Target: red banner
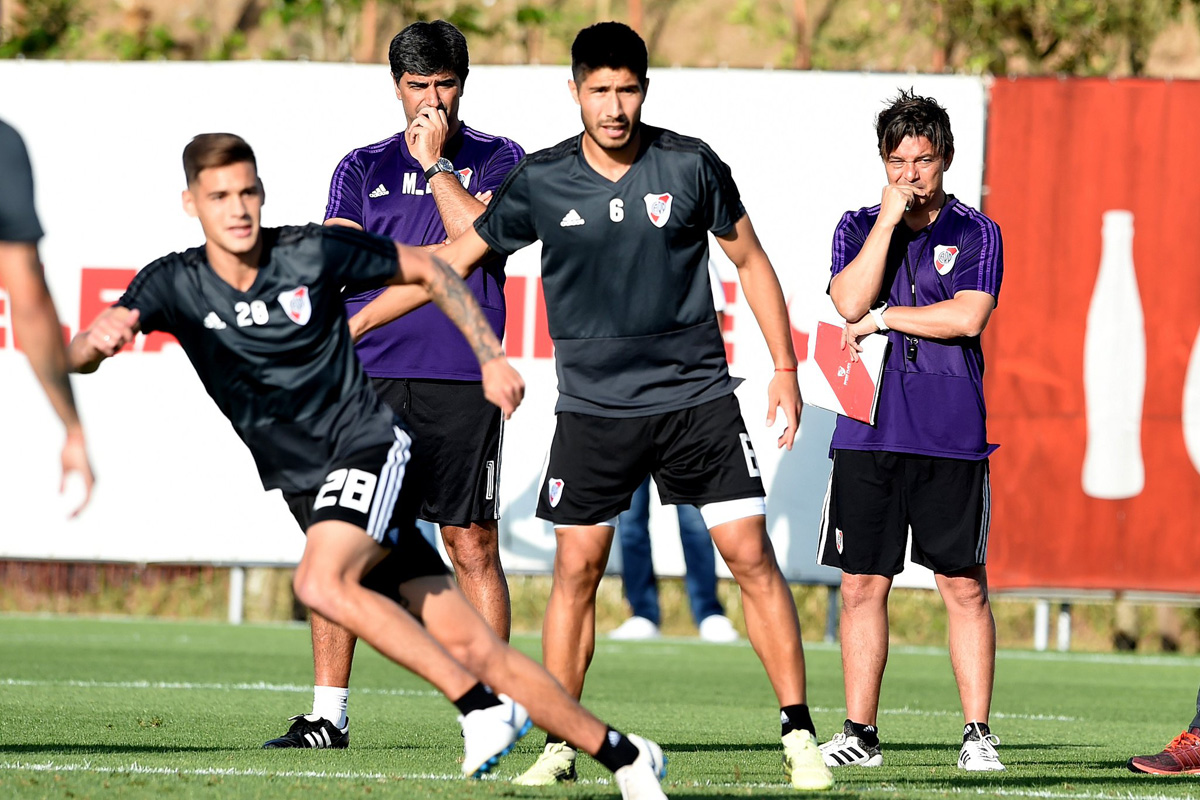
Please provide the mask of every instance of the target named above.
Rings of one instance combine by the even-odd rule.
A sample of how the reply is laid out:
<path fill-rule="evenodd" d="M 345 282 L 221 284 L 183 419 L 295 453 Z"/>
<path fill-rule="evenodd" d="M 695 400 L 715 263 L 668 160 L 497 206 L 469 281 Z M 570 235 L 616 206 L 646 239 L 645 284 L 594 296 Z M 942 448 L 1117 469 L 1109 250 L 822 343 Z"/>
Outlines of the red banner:
<path fill-rule="evenodd" d="M 1200 593 L 1200 354 L 1200 235 L 1200 184 L 1196 140 L 1200 125 L 1200 82 L 1131 80 L 1063 80 L 1051 79 L 997 80 L 991 91 L 987 139 L 985 212 L 1000 224 L 1005 242 L 1005 274 L 999 306 L 985 334 L 990 439 L 1002 445 L 992 460 L 993 521 L 989 552 L 989 582 L 996 588 L 1046 587 Z"/>

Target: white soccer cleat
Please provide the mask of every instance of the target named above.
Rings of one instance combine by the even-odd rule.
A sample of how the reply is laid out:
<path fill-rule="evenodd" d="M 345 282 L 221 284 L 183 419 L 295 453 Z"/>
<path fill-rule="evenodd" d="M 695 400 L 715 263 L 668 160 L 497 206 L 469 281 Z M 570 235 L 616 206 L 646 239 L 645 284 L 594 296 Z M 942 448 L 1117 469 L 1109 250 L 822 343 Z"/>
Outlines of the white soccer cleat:
<path fill-rule="evenodd" d="M 542 753 L 531 767 L 512 781 L 515 785 L 532 786 L 544 786 L 577 780 L 575 764 L 577 751 L 565 742 L 547 743 Z"/>
<path fill-rule="evenodd" d="M 852 766 L 875 767 L 883 765 L 881 745 L 868 746 L 854 733 L 849 720 L 846 720 L 843 731 L 834 735 L 830 741 L 820 745 L 820 749 L 825 765 L 831 767 Z"/>
<path fill-rule="evenodd" d="M 629 733 L 626 738 L 637 747 L 639 754 L 637 759 L 631 764 L 617 770 L 614 775 L 615 781 L 620 790 L 623 800 L 666 800 L 666 796 L 662 789 L 660 781 L 666 777 L 666 759 L 657 743 Z"/>
<path fill-rule="evenodd" d="M 784 750 L 783 759 L 784 769 L 794 789 L 809 791 L 823 790 L 831 787 L 834 781 L 833 774 L 824 761 L 822 753 L 813 735 L 806 730 L 794 730 L 782 737 Z"/>
<path fill-rule="evenodd" d="M 659 627 L 652 620 L 639 616 L 633 616 L 628 619 L 608 635 L 610 639 L 624 641 L 638 641 L 658 639 L 661 635 Z"/>
<path fill-rule="evenodd" d="M 964 741 L 958 759 L 958 768 L 969 771 L 1005 771 L 1005 766 L 1000 762 L 995 746 L 1000 743 L 998 737 L 990 732 L 984 733 L 977 723 L 969 723 L 966 728 Z"/>
<path fill-rule="evenodd" d="M 738 641 L 739 635 L 729 618 L 720 614 L 715 614 L 702 619 L 698 626 L 700 638 L 706 642 L 715 643 L 730 643 Z"/>
<path fill-rule="evenodd" d="M 499 694 L 500 705 L 479 709 L 458 717 L 463 732 L 464 750 L 463 773 L 468 776 L 478 778 L 497 764 L 500 758 L 510 752 L 517 741 L 531 729 L 532 723 L 525 709 L 506 695 Z"/>

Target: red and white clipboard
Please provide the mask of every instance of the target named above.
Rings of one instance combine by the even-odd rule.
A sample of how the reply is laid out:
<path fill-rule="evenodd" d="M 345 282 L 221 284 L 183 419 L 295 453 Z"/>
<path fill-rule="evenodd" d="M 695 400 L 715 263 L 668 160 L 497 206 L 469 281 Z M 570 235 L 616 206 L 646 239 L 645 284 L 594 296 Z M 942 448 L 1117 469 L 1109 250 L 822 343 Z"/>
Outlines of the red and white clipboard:
<path fill-rule="evenodd" d="M 813 365 L 803 389 L 803 397 L 805 404 L 827 409 L 871 425 L 875 423 L 883 370 L 887 357 L 890 339 L 884 334 L 872 334 L 864 337 L 860 344 L 863 348 L 856 361 L 851 360 L 852 348 L 841 348 L 841 338 L 844 323 L 818 321 L 815 335 L 809 338 L 809 359 Z"/>

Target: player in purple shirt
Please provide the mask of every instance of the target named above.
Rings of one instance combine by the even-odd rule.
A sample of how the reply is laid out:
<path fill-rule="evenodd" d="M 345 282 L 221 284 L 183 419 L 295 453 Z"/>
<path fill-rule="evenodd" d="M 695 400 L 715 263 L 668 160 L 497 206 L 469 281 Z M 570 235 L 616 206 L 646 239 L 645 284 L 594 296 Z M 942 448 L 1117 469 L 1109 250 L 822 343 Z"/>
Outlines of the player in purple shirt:
<path fill-rule="evenodd" d="M 951 657 L 966 724 L 957 766 L 970 771 L 1003 770 L 988 723 L 995 665 L 995 629 L 987 591 L 985 564 L 990 516 L 990 489 L 983 384 L 983 356 L 979 338 L 995 306 L 1002 278 L 1002 242 L 997 224 L 945 192 L 941 182 L 955 155 L 948 113 L 932 99 L 902 91 L 876 120 L 879 149 L 888 179 L 880 205 L 844 214 L 834 234 L 830 296 L 847 323 L 843 344 L 857 350 L 862 337 L 882 333 L 890 338 L 875 427 L 840 415 L 831 444 L 833 463 L 818 552 L 819 563 L 843 569 L 841 641 L 847 710 L 843 731 L 821 747 L 828 766 L 878 766 L 883 762 L 876 724 L 879 695 L 888 649 L 887 600 L 894 576 L 903 569 L 905 547 L 911 527 L 913 561 L 931 568 L 948 611 Z"/>
<path fill-rule="evenodd" d="M 431 304 L 372 331 L 358 312 L 381 292 L 376 289 L 345 298 L 358 355 L 378 394 L 414 432 L 413 472 L 423 502 L 418 517 L 439 524 L 461 589 L 500 637 L 508 639 L 511 615 L 508 588 L 500 561 L 497 529 L 502 415 L 483 396 L 479 364 L 463 336 L 442 311 Z M 452 24 L 441 21 L 412 23 L 395 36 L 388 51 L 391 71 L 406 119 L 406 130 L 377 143 L 353 150 L 338 165 L 332 177 L 324 222 L 364 230 L 408 244 L 434 249 L 470 228 L 487 200 L 525 153 L 513 141 L 473 130 L 460 122 L 457 110 L 469 68 L 466 39 Z M 345 747 L 348 743 L 347 701 L 355 638 L 315 613 L 312 617 L 315 678 L 313 712 L 296 719 L 287 733 L 266 743 L 266 747 Z M 503 259 L 493 259 L 465 280 L 497 337 L 502 339 L 505 320 Z M 328 736 L 308 736 L 320 728 Z"/>
<path fill-rule="evenodd" d="M 414 433 L 413 472 L 421 498 L 420 518 L 439 524 L 461 589 L 500 637 L 508 639 L 510 622 L 509 589 L 500 560 L 497 524 L 502 418 L 482 394 L 478 361 L 448 316 L 431 305 L 366 334 L 359 313 L 381 290 L 346 296 L 346 307 L 360 360 L 376 391 Z M 344 225 L 431 250 L 455 239 L 476 220 L 486 201 L 525 153 L 511 140 L 472 130 L 458 119 L 458 103 L 468 72 L 467 40 L 453 24 L 416 22 L 392 38 L 388 61 L 408 127 L 393 137 L 349 152 L 333 172 L 324 224 Z M 313 712 L 295 719 L 289 732 L 266 743 L 266 747 L 323 747 L 326 737 L 311 738 L 312 729 L 325 729 L 332 747 L 346 747 L 350 739 L 346 712 L 355 638 L 315 613 L 311 616 L 314 671 Z M 504 336 L 504 259 L 495 259 L 466 280 L 498 339 Z"/>

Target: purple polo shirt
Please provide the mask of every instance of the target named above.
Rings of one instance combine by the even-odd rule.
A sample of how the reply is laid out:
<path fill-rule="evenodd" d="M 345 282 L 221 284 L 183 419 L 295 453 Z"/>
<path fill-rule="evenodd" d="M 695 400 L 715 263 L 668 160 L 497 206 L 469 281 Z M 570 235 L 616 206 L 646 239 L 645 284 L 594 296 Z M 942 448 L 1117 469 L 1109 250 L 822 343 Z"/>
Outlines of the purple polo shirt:
<path fill-rule="evenodd" d="M 839 414 L 830 449 L 873 450 L 972 460 L 985 459 L 994 448 L 987 443 L 983 382 L 984 362 L 979 336 L 947 340 L 919 339 L 916 361 L 908 360 L 903 333 L 890 331 L 891 346 L 883 377 L 875 427 Z M 901 222 L 892 235 L 880 299 L 897 306 L 914 306 L 909 264 L 915 279 L 917 307 L 950 299 L 961 290 L 983 291 L 998 299 L 1003 269 L 1002 242 L 999 227 L 982 213 L 950 197 L 932 225 L 914 232 Z M 832 249 L 832 275 L 839 273 L 857 256 L 878 215 L 879 205 L 844 214 L 836 229 Z"/>
<path fill-rule="evenodd" d="M 358 223 L 366 230 L 411 245 L 442 244 L 447 236 L 432 193 L 428 191 L 421 167 L 409 153 L 402 132 L 383 141 L 354 150 L 341 161 L 332 176 L 325 219 L 337 217 Z M 426 378 L 475 381 L 482 380 L 477 359 L 459 331 L 440 309 L 429 304 L 367 334 L 357 344 L 357 353 L 368 376 L 386 378 Z M 525 152 L 511 139 L 484 134 L 462 125 L 459 132 L 446 143 L 443 155 L 454 163 L 460 181 L 470 194 L 497 189 Z M 503 336 L 505 318 L 504 259 L 490 259 L 466 280 L 498 338 Z M 375 290 L 345 297 L 347 315 L 354 315 L 383 290 Z"/>

